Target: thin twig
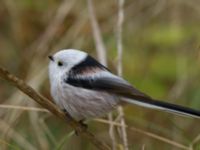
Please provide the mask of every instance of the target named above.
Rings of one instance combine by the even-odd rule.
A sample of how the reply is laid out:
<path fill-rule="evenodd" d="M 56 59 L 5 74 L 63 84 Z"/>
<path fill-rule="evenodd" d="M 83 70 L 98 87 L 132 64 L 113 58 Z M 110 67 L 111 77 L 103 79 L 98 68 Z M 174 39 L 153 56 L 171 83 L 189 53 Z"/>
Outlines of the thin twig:
<path fill-rule="evenodd" d="M 33 133 L 31 133 L 35 135 L 38 147 L 38 149 L 49 149 L 49 145 L 47 140 L 46 135 L 44 131 L 45 130 L 42 130 L 41 126 L 37 125 L 39 124 L 39 113 L 34 111 L 31 111 L 28 113 L 30 122 L 32 126 L 32 129 Z M 27 105 L 33 106 L 37 105 L 33 102 L 35 101 L 30 101 L 32 102 Z"/>
<path fill-rule="evenodd" d="M 53 134 L 51 132 L 48 126 L 46 125 L 45 120 L 45 119 L 51 115 L 47 114 L 45 114 L 47 115 L 39 119 L 39 122 L 41 126 L 45 132 L 47 136 L 48 136 L 51 141 L 51 143 L 55 146 L 57 143 L 57 141 Z"/>
<path fill-rule="evenodd" d="M 122 76 L 122 55 L 123 51 L 122 40 L 122 28 L 124 17 L 124 13 L 123 8 L 124 4 L 124 0 L 118 0 L 118 10 L 119 8 L 118 13 L 117 28 L 116 37 L 117 43 L 118 59 L 118 75 Z"/>
<path fill-rule="evenodd" d="M 174 146 L 178 148 L 180 148 L 186 150 L 190 150 L 190 148 L 182 144 L 175 142 L 174 141 L 169 139 L 155 134 L 147 131 L 144 131 L 144 130 L 133 127 L 128 127 L 130 126 L 125 125 L 125 129 L 126 128 L 129 130 L 140 133 L 141 134 L 143 134 L 152 138 L 156 139 L 160 141 L 162 141 L 169 144 Z M 110 124 L 111 123 L 107 120 L 103 119 L 94 119 L 94 121 L 96 121 L 101 122 L 106 124 Z M 119 127 L 123 127 L 120 123 L 114 122 L 113 123 L 114 125 Z"/>
<path fill-rule="evenodd" d="M 28 83 L 33 86 L 35 90 L 38 90 L 40 86 L 44 81 L 46 77 L 46 69 L 43 68 L 46 68 L 43 64 L 39 63 L 34 65 L 39 66 L 40 66 L 39 69 L 34 67 L 34 69 L 31 69 L 29 68 L 31 72 L 27 80 L 28 80 Z M 22 93 L 16 90 L 11 96 L 10 98 L 6 100 L 7 105 L 8 104 L 17 105 L 22 105 L 22 103 L 24 103 L 28 104 L 32 101 L 25 101 L 25 99 L 28 99 Z M 3 120 L 7 120 L 6 122 L 13 126 L 15 124 L 21 119 L 18 118 L 20 118 L 23 112 L 19 109 L 13 109 L 13 111 L 9 111 L 8 115 L 5 115 L 5 119 Z M 38 62 L 40 62 L 39 60 Z M 7 140 L 9 140 L 8 138 Z M 6 132 L 5 133 L 6 135 Z"/>
<path fill-rule="evenodd" d="M 8 148 L 12 148 L 12 150 L 19 150 L 19 149 L 9 143 L 4 140 L 0 139 L 0 145 L 2 146 L 6 145 Z M 5 148 L 0 147 L 0 148 L 5 149 Z"/>
<path fill-rule="evenodd" d="M 29 86 L 22 80 L 18 78 L 1 67 L 0 68 L 0 77 L 5 80 L 6 80 L 13 84 L 12 85 L 16 87 L 27 95 L 42 106 L 47 109 L 55 115 L 63 120 L 67 121 L 68 124 L 74 129 L 81 134 L 86 138 L 92 142 L 96 147 L 102 150 L 105 150 L 110 149 L 109 146 L 102 142 L 97 139 L 93 134 L 86 130 L 85 129 L 85 128 L 76 121 L 66 114 L 59 109 L 58 109 L 56 105 L 51 102 L 51 101 L 44 97 Z"/>
<path fill-rule="evenodd" d="M 114 130 L 115 128 L 113 127 L 115 127 L 113 123 L 114 121 L 112 112 L 108 114 L 108 120 L 110 121 L 109 128 L 109 133 L 112 143 L 112 150 L 116 150 L 116 148 L 117 144 Z"/>
<path fill-rule="evenodd" d="M 191 150 L 192 150 L 194 145 L 198 142 L 200 141 L 200 134 L 198 134 L 190 144 L 190 146 L 189 146 Z"/>
<path fill-rule="evenodd" d="M 96 48 L 98 59 L 103 65 L 107 66 L 107 55 L 106 46 L 104 44 L 102 36 L 97 19 L 96 20 L 96 16 L 95 14 L 93 5 L 92 0 L 88 0 L 88 5 L 89 15 L 91 23 L 93 34 L 93 35 L 95 42 Z M 116 140 L 114 130 L 114 125 L 112 124 L 113 120 L 113 118 L 112 113 L 109 113 L 108 116 L 108 118 L 111 124 L 109 126 L 109 133 L 112 143 L 112 150 L 116 150 Z"/>
<path fill-rule="evenodd" d="M 117 43 L 118 59 L 118 75 L 121 76 L 122 76 L 122 55 L 123 51 L 122 42 L 122 28 L 124 17 L 124 9 L 123 11 L 124 4 L 124 0 L 118 0 L 118 12 L 117 29 L 117 38 L 116 36 Z M 125 125 L 126 125 L 124 117 L 124 112 L 122 107 L 120 106 L 118 107 L 118 111 L 120 118 L 120 122 L 122 126 L 121 127 L 121 132 L 123 143 L 124 149 L 126 150 L 130 149 L 128 147 L 128 142 L 126 130 Z"/>
<path fill-rule="evenodd" d="M 108 64 L 106 62 L 106 49 L 103 41 L 102 38 L 101 32 L 96 18 L 93 6 L 92 0 L 87 0 L 88 4 L 89 13 L 92 27 L 93 31 L 94 40 L 95 40 L 96 49 L 98 54 L 97 55 L 100 62 L 104 65 Z"/>
<path fill-rule="evenodd" d="M 1 104 L 0 106 L 1 110 L 2 108 L 7 109 L 18 109 L 26 111 L 34 111 L 45 112 L 49 112 L 47 109 L 34 107 L 21 106 L 11 105 L 7 105 Z"/>
<path fill-rule="evenodd" d="M 45 29 L 44 33 L 27 49 L 33 50 L 31 49 L 37 49 L 33 51 L 36 52 L 34 53 L 40 52 L 41 59 L 43 57 L 44 57 L 49 50 L 48 50 L 50 43 L 54 38 L 60 26 L 63 22 L 70 11 L 73 7 L 76 1 L 77 0 L 68 1 L 70 0 L 64 0 L 59 6 L 56 13 L 54 18 L 49 22 L 49 26 Z"/>
<path fill-rule="evenodd" d="M 142 145 L 142 150 L 145 150 L 145 144 Z"/>
<path fill-rule="evenodd" d="M 21 145 L 21 148 L 28 150 L 37 150 L 33 145 L 26 140 L 26 138 L 25 138 L 16 131 L 7 123 L 2 120 L 0 120 L 0 130 L 1 132 L 5 132 L 7 128 L 9 128 L 9 132 L 7 133 L 10 138 L 14 140 L 12 141 L 14 141 L 20 145 Z"/>
<path fill-rule="evenodd" d="M 74 43 L 77 44 L 77 40 L 79 40 L 81 38 L 82 34 L 80 34 L 86 24 L 88 20 L 88 17 L 85 12 L 87 11 L 85 9 L 81 11 L 80 14 L 77 19 L 73 24 L 74 25 L 70 26 L 68 30 L 64 33 L 62 37 L 60 37 L 60 39 L 52 49 L 55 50 L 62 49 L 60 48 L 66 47 L 71 44 L 73 45 Z M 84 41 L 85 43 L 85 40 Z"/>

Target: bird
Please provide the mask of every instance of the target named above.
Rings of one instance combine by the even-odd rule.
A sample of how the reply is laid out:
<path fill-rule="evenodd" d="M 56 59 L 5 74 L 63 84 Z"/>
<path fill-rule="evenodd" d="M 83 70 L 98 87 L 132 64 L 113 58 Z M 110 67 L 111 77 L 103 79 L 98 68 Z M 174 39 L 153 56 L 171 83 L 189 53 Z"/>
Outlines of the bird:
<path fill-rule="evenodd" d="M 155 99 L 137 89 L 127 81 L 121 77 L 114 74 L 106 67 L 100 63 L 94 58 L 87 53 L 83 51 L 74 49 L 64 49 L 59 51 L 54 54 L 49 56 L 50 61 L 49 64 L 49 75 L 51 95 L 55 103 L 58 107 L 69 115 L 77 121 L 80 121 L 104 116 L 106 114 L 112 111 L 117 107 L 126 103 L 138 105 L 140 106 L 176 114 L 178 115 L 187 116 L 195 118 L 200 118 L 200 111 L 194 109 L 171 103 Z"/>

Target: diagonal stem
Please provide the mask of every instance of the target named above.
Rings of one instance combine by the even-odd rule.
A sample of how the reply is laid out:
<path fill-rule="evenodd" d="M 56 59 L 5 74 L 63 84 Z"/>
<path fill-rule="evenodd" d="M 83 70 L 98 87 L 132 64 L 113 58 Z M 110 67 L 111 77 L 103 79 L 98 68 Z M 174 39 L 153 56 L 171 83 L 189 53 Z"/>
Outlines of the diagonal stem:
<path fill-rule="evenodd" d="M 49 100 L 40 94 L 38 93 L 32 88 L 28 85 L 21 79 L 18 78 L 14 75 L 10 73 L 5 69 L 1 67 L 0 68 L 0 77 L 5 80 L 10 82 L 12 85 L 16 87 L 31 98 L 42 106 L 51 112 L 56 116 L 67 122 L 70 126 L 81 134 L 86 138 L 92 142 L 98 149 L 103 150 L 110 150 L 110 147 L 104 143 L 98 140 L 92 133 L 88 131 L 76 121 L 69 116 L 67 115 L 59 109 L 58 109 L 56 105 L 54 104 Z"/>
<path fill-rule="evenodd" d="M 124 9 L 123 11 L 124 4 L 124 0 L 118 0 L 118 12 L 117 29 L 117 38 L 116 36 L 117 43 L 118 59 L 118 75 L 121 76 L 122 76 L 122 55 L 123 51 L 122 38 L 122 27 L 124 19 Z M 118 111 L 120 118 L 120 124 L 122 125 L 121 128 L 121 134 L 123 142 L 124 150 L 128 150 L 128 140 L 127 136 L 126 127 L 125 127 L 126 125 L 124 117 L 124 112 L 122 107 L 120 106 L 118 107 Z"/>

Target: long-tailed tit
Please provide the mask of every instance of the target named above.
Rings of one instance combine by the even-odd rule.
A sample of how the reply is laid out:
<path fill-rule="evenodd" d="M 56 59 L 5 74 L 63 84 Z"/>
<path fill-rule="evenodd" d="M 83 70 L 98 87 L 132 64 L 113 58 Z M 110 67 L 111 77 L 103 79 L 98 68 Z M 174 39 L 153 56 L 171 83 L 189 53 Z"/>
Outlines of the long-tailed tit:
<path fill-rule="evenodd" d="M 141 92 L 135 88 L 130 84 L 122 78 L 111 73 L 108 69 L 86 53 L 82 51 L 71 49 L 63 50 L 56 53 L 52 56 L 49 56 L 50 60 L 49 69 L 49 75 L 51 87 L 51 94 L 55 102 L 59 107 L 67 112 L 70 116 L 78 121 L 83 120 L 89 118 L 98 117 L 103 115 L 111 111 L 122 102 L 126 102 L 142 106 L 166 111 L 182 115 L 190 116 L 200 118 L 200 111 L 195 110 L 181 106 L 153 99 L 147 95 Z"/>

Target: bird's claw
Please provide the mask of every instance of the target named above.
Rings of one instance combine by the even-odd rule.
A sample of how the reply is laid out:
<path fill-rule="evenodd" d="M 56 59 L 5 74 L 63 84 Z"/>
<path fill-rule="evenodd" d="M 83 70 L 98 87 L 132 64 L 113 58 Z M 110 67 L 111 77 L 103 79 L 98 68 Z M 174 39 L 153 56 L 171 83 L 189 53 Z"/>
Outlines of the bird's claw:
<path fill-rule="evenodd" d="M 85 130 L 87 130 L 88 126 L 85 122 L 84 124 L 84 120 L 80 120 L 79 123 L 84 129 Z M 78 136 L 79 135 L 79 131 L 77 130 L 75 130 L 75 134 Z"/>

